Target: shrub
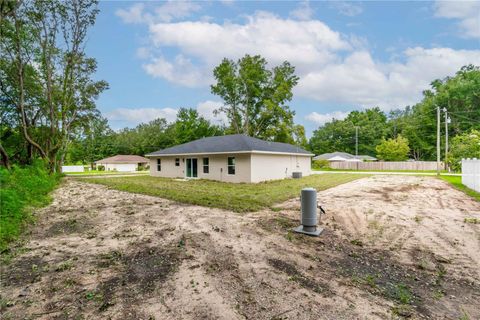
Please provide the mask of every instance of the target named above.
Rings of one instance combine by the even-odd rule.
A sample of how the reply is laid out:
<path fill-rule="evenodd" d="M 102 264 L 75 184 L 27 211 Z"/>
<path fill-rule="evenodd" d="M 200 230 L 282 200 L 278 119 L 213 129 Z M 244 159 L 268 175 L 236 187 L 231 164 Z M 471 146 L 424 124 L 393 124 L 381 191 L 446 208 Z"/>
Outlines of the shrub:
<path fill-rule="evenodd" d="M 105 166 L 101 165 L 98 165 L 97 168 L 98 171 L 105 171 Z"/>
<path fill-rule="evenodd" d="M 410 150 L 408 143 L 408 139 L 405 138 L 399 135 L 394 139 L 389 139 L 387 140 L 383 139 L 381 143 L 376 146 L 377 158 L 386 161 L 403 161 L 408 159 L 408 154 Z"/>
<path fill-rule="evenodd" d="M 319 159 L 321 160 L 313 160 L 312 163 L 312 168 L 315 169 L 323 169 L 330 168 L 330 164 L 328 160 L 324 159 Z"/>
<path fill-rule="evenodd" d="M 480 158 L 480 131 L 472 129 L 470 132 L 466 132 L 462 134 L 458 135 L 453 138 L 450 146 L 449 151 L 447 162 L 450 168 L 454 171 L 461 171 L 461 162 L 462 158 Z"/>
<path fill-rule="evenodd" d="M 31 217 L 28 207 L 37 207 L 46 205 L 50 202 L 49 192 L 53 190 L 59 181 L 59 175 L 50 175 L 42 163 L 35 163 L 34 165 L 25 167 L 14 166 L 10 171 L 0 168 L 0 252 L 4 250 L 9 242 L 17 238 L 20 233 L 23 226 Z"/>

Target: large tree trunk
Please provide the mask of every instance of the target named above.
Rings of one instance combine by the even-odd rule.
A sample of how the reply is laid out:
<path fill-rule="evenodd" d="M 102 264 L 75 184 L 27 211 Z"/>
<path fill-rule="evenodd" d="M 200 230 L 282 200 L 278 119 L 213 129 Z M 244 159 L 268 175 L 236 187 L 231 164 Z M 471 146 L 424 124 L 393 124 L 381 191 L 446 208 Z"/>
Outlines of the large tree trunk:
<path fill-rule="evenodd" d="M 9 158 L 7 153 L 1 144 L 0 142 L 0 148 L 1 160 L 2 164 L 5 168 L 10 169 L 10 163 Z"/>

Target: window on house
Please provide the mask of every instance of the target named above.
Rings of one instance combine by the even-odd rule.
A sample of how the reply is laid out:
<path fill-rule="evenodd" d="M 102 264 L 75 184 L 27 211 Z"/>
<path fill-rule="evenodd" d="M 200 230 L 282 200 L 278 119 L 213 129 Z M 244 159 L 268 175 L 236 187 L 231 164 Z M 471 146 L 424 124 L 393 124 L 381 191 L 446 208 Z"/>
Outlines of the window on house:
<path fill-rule="evenodd" d="M 228 166 L 228 174 L 234 175 L 235 173 L 235 157 L 228 157 L 227 168 Z"/>
<path fill-rule="evenodd" d="M 175 166 L 180 166 L 180 158 L 175 158 Z"/>
<path fill-rule="evenodd" d="M 203 158 L 203 173 L 208 174 L 209 172 L 209 158 Z"/>
<path fill-rule="evenodd" d="M 161 159 L 157 159 L 157 171 L 161 171 Z"/>

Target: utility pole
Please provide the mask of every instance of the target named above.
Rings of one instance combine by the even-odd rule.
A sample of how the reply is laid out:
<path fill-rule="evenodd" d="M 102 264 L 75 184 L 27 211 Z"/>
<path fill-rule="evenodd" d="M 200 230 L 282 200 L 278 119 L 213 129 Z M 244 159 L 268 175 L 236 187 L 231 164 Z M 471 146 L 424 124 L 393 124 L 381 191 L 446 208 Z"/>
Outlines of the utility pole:
<path fill-rule="evenodd" d="M 440 107 L 437 106 L 437 176 L 441 175 L 440 174 L 440 156 L 441 158 L 440 151 Z"/>
<path fill-rule="evenodd" d="M 443 112 L 444 110 L 445 124 L 445 160 L 445 165 L 447 168 L 448 150 L 448 124 L 450 123 L 450 119 L 448 116 L 448 110 L 444 107 Z"/>
<path fill-rule="evenodd" d="M 355 126 L 356 136 L 355 141 L 356 139 L 355 151 L 355 155 L 358 156 L 358 126 Z"/>

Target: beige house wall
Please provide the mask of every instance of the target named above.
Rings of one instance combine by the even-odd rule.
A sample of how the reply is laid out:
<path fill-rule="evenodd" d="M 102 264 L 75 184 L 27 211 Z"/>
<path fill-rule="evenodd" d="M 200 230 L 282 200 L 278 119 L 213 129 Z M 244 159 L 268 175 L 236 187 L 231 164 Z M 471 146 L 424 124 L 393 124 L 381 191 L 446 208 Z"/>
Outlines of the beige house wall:
<path fill-rule="evenodd" d="M 270 154 L 253 153 L 251 157 L 251 165 L 252 169 L 251 173 L 252 175 L 251 182 L 257 182 L 282 179 L 292 177 L 292 172 L 302 172 L 303 177 L 311 174 L 311 156 L 292 155 Z"/>
<path fill-rule="evenodd" d="M 102 165 L 105 167 L 105 171 L 111 171 L 128 172 L 132 172 L 137 170 L 138 168 L 138 164 L 134 164 L 114 163 L 97 163 L 97 167 L 98 165 Z"/>
<path fill-rule="evenodd" d="M 172 178 L 186 178 L 186 158 L 196 158 L 198 165 L 198 178 L 201 179 L 217 180 L 219 181 L 239 183 L 242 182 L 251 182 L 251 177 L 250 154 L 220 154 L 177 156 L 150 157 L 150 175 L 154 176 Z M 236 164 L 235 167 L 235 175 L 229 175 L 227 168 L 227 157 L 235 157 Z M 209 158 L 209 173 L 203 173 L 203 158 Z M 161 158 L 161 171 L 157 171 L 157 159 Z M 180 166 L 176 167 L 175 162 L 176 157 L 180 159 Z"/>

